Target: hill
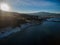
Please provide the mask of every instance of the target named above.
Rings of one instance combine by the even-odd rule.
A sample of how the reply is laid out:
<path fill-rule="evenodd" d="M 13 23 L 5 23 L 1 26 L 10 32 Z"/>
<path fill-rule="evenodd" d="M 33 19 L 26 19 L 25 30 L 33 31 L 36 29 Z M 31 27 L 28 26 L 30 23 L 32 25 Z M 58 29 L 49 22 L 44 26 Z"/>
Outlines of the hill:
<path fill-rule="evenodd" d="M 12 26 L 13 27 L 20 26 L 18 25 L 22 24 L 33 21 L 33 20 L 36 21 L 40 21 L 40 23 L 43 19 L 44 20 L 48 18 L 55 17 L 60 17 L 60 14 L 53 13 L 43 12 L 34 13 L 26 14 L 18 13 L 14 12 L 10 12 L 2 11 L 0 9 L 0 28 Z"/>
<path fill-rule="evenodd" d="M 34 15 L 41 16 L 55 16 L 56 18 L 56 16 L 60 17 L 60 14 L 56 13 L 52 13 L 46 12 L 38 12 L 36 13 L 30 13 L 30 15 Z"/>

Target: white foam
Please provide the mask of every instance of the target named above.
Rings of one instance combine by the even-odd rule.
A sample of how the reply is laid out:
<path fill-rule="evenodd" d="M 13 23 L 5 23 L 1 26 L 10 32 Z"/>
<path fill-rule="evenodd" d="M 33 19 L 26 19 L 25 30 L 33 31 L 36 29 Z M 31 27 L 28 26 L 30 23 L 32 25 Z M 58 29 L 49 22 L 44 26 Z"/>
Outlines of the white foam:
<path fill-rule="evenodd" d="M 20 27 L 15 27 L 17 28 L 12 29 L 14 28 L 7 28 L 8 31 L 6 31 L 3 33 L 0 32 L 0 38 L 3 38 L 10 35 L 10 34 L 15 33 L 21 30 Z M 5 30 L 6 30 L 6 29 L 5 28 Z"/>
<path fill-rule="evenodd" d="M 8 27 L 1 30 L 6 30 L 2 32 L 0 32 L 0 39 L 8 36 L 12 34 L 12 33 L 16 33 L 17 32 L 22 30 L 20 29 L 23 29 L 33 24 L 30 23 L 25 23 L 27 24 L 22 24 L 21 27 L 15 27 L 17 28 Z"/>

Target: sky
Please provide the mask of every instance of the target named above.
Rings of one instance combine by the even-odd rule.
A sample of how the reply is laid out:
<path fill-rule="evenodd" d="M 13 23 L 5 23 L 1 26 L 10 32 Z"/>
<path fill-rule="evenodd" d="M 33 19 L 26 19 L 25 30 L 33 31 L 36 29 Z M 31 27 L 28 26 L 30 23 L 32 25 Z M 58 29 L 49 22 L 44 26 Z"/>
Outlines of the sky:
<path fill-rule="evenodd" d="M 56 13 L 60 13 L 60 0 L 0 0 L 0 3 L 4 2 L 5 3 L 6 3 L 10 6 L 11 10 L 12 11 L 22 13 L 27 13 L 40 12 L 49 12 Z"/>

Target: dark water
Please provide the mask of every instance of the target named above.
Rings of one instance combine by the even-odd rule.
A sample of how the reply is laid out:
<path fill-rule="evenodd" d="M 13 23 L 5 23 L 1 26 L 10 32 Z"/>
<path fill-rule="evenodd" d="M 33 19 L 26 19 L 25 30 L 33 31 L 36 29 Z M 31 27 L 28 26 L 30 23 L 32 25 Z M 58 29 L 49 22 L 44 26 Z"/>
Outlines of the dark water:
<path fill-rule="evenodd" d="M 42 24 L 34 25 L 36 26 L 31 26 L 21 31 L 16 33 L 16 34 L 11 35 L 6 38 L 2 40 L 2 43 L 14 44 L 19 45 L 55 45 L 53 44 L 57 45 L 60 44 L 60 18 L 50 18 L 49 20 L 48 18 L 46 22 L 45 20 Z"/>

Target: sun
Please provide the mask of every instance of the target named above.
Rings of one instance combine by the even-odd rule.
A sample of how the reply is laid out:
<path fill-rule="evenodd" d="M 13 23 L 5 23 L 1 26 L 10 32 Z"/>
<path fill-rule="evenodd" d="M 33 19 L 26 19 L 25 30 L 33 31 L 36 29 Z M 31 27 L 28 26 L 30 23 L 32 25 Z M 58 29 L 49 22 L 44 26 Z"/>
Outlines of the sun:
<path fill-rule="evenodd" d="M 9 11 L 10 9 L 9 5 L 5 3 L 1 3 L 0 5 L 0 9 L 4 11 Z"/>

